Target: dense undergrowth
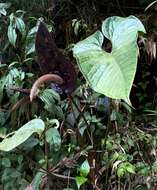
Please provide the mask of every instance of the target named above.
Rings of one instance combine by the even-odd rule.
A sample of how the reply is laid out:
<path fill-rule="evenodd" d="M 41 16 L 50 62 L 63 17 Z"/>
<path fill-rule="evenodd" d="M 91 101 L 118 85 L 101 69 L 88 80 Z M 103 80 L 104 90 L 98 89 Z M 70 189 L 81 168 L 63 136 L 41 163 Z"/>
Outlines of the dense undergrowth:
<path fill-rule="evenodd" d="M 44 120 L 45 130 L 39 135 L 33 134 L 24 142 L 9 152 L 4 151 L 0 151 L 0 189 L 5 190 L 35 190 L 40 189 L 65 190 L 80 189 L 84 190 L 88 189 L 105 190 L 134 190 L 157 189 L 157 115 L 156 104 L 157 76 L 156 63 L 157 15 L 155 2 L 149 9 L 144 9 L 153 1 L 139 0 L 140 1 L 133 0 L 128 2 L 115 0 L 109 1 L 83 0 L 76 2 L 72 0 L 67 1 L 65 0 L 52 1 L 48 0 L 24 0 L 20 1 L 16 0 L 3 0 L 0 4 L 0 141 L 6 138 L 8 134 L 18 130 L 22 126 L 34 118 Z M 108 17 L 116 15 L 126 17 L 130 15 L 135 15 L 144 25 L 147 33 L 138 38 L 139 54 L 136 74 L 130 96 L 132 107 L 123 101 L 119 100 L 114 100 L 93 91 L 81 73 L 77 63 L 73 56 L 72 49 L 76 43 L 92 34 L 101 27 L 101 21 Z M 47 27 L 54 35 L 55 41 L 59 50 L 73 62 L 77 75 L 76 89 L 70 96 L 60 95 L 51 89 L 51 85 L 49 83 L 42 87 L 37 98 L 31 102 L 29 99 L 29 90 L 32 86 L 35 80 L 43 74 L 38 64 L 39 60 L 35 51 L 35 37 L 39 20 L 43 20 Z M 110 52 L 112 48 L 110 43 L 107 39 L 103 45 L 104 50 Z"/>

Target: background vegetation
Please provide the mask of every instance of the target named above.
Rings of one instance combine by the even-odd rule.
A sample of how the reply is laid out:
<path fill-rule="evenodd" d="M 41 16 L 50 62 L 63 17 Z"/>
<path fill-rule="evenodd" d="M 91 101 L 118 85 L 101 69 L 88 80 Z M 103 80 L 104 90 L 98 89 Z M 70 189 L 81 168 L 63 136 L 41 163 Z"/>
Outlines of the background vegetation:
<path fill-rule="evenodd" d="M 6 135 L 18 129 L 26 123 L 35 118 L 40 118 L 44 121 L 46 128 L 44 132 L 39 136 L 34 134 L 26 141 L 15 149 L 8 152 L 0 151 L 0 189 L 5 190 L 41 189 L 64 190 L 80 189 L 85 190 L 89 188 L 99 190 L 134 190 L 157 189 L 157 111 L 156 107 L 157 74 L 156 51 L 157 29 L 157 6 L 155 2 L 152 6 L 145 10 L 148 5 L 154 1 L 146 0 L 132 0 L 128 1 L 122 0 L 104 0 L 100 1 L 92 0 L 82 0 L 78 1 L 70 0 L 20 0 L 2 0 L 0 4 L 0 140 L 2 141 Z M 146 28 L 147 33 L 138 39 L 139 51 L 138 66 L 130 97 L 132 104 L 135 109 L 130 108 L 125 102 L 113 100 L 95 92 L 89 87 L 82 75 L 75 60 L 72 55 L 72 47 L 78 42 L 91 34 L 101 27 L 101 21 L 110 16 L 116 16 L 125 16 L 134 15 L 139 18 Z M 77 74 L 77 87 L 72 95 L 72 99 L 60 97 L 58 94 L 50 90 L 50 85 L 45 86 L 35 101 L 30 102 L 27 94 L 11 89 L 13 87 L 19 87 L 25 89 L 30 89 L 34 82 L 41 74 L 38 64 L 37 56 L 34 50 L 35 37 L 37 29 L 37 21 L 42 18 L 49 28 L 54 31 L 57 47 L 67 56 L 73 61 Z M 105 51 L 110 51 L 111 45 L 108 41 L 104 44 Z"/>

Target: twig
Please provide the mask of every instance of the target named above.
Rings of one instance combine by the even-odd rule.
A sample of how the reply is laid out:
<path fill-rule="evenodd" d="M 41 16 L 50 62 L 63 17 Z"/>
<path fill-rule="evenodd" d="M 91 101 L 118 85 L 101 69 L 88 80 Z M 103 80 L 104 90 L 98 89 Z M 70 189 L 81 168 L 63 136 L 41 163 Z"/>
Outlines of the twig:
<path fill-rule="evenodd" d="M 121 8 L 119 1 L 120 0 L 116 0 L 117 5 L 123 17 L 124 16 L 125 16 L 124 12 L 123 11 Z"/>
<path fill-rule="evenodd" d="M 91 142 L 91 143 L 93 147 L 94 142 L 93 144 L 93 139 L 92 139 L 88 130 L 90 128 L 90 124 L 89 126 L 88 122 L 85 117 L 83 113 L 78 106 L 74 100 L 72 96 L 70 96 L 70 98 L 72 102 L 75 106 L 79 112 L 82 117 L 84 121 L 87 126 L 87 133 Z"/>
<path fill-rule="evenodd" d="M 66 176 L 52 172 L 49 171 L 42 167 L 30 157 L 19 148 L 15 148 L 28 160 L 29 160 L 32 165 L 36 165 L 37 169 L 41 172 L 46 173 L 46 175 L 50 175 L 54 177 L 54 176 L 57 177 L 64 179 L 72 180 L 76 180 L 75 179 L 74 177 Z"/>
<path fill-rule="evenodd" d="M 87 127 L 91 127 L 90 126 L 87 121 L 84 115 L 74 100 L 72 96 L 70 96 L 70 98 L 72 102 L 75 106 L 79 112 L 87 126 Z"/>
<path fill-rule="evenodd" d="M 75 178 L 73 177 L 63 175 L 51 172 L 53 173 L 50 173 L 54 176 L 64 179 L 69 180 L 75 180 Z"/>
<path fill-rule="evenodd" d="M 28 95 L 27 97 L 24 97 L 15 103 L 10 110 L 10 112 L 14 112 L 15 111 L 22 105 L 27 104 L 25 103 L 30 103 Z"/>
<path fill-rule="evenodd" d="M 45 156 L 46 168 L 47 172 L 49 168 L 48 157 L 48 144 L 46 140 L 46 134 L 44 137 L 45 151 Z M 48 183 L 46 185 L 48 190 L 50 189 L 49 184 L 49 174 L 47 178 Z"/>

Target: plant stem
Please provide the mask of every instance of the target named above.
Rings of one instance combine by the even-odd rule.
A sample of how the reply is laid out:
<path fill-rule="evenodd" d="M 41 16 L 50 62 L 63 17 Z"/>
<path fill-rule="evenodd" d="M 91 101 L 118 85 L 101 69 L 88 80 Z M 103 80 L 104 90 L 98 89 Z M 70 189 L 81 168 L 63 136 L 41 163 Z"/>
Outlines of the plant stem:
<path fill-rule="evenodd" d="M 57 177 L 68 180 L 75 180 L 75 178 L 74 177 L 66 176 L 52 172 L 49 171 L 42 167 L 30 157 L 20 149 L 18 148 L 15 149 L 19 151 L 18 152 L 24 156 L 27 160 L 29 160 L 32 165 L 36 165 L 37 169 L 41 172 L 46 173 L 46 175 L 50 175 L 54 177 L 54 176 Z"/>
<path fill-rule="evenodd" d="M 91 142 L 91 143 L 93 147 L 94 142 L 93 144 L 93 139 L 92 139 L 88 129 L 90 129 L 90 124 L 89 126 L 88 122 L 85 117 L 83 113 L 78 106 L 74 100 L 72 96 L 70 96 L 70 99 L 77 109 L 82 117 L 84 121 L 87 126 L 87 133 Z"/>

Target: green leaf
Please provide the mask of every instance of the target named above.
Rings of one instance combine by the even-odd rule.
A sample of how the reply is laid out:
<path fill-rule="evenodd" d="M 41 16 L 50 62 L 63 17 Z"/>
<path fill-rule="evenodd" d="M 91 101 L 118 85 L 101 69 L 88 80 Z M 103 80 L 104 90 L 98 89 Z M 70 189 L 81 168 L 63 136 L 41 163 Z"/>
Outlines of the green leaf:
<path fill-rule="evenodd" d="M 0 9 L 0 14 L 6 16 L 7 13 L 5 9 Z"/>
<path fill-rule="evenodd" d="M 14 26 L 15 28 L 15 24 L 14 20 L 15 22 L 15 17 L 14 13 L 11 13 L 9 16 L 10 21 L 10 25 Z"/>
<path fill-rule="evenodd" d="M 61 138 L 59 133 L 57 129 L 55 128 L 51 128 L 47 130 L 45 136 L 46 134 L 46 140 L 51 146 L 52 144 L 52 146 L 54 149 L 54 151 L 58 151 L 60 149 L 61 145 Z"/>
<path fill-rule="evenodd" d="M 0 3 L 0 9 L 6 9 L 10 7 L 11 5 L 11 3 Z"/>
<path fill-rule="evenodd" d="M 39 135 L 44 131 L 45 127 L 45 126 L 44 122 L 40 119 L 34 119 L 30 121 L 23 126 L 19 129 L 16 131 L 12 133 L 7 135 L 7 136 L 11 136 L 9 135 L 13 134 L 13 136 L 6 138 L 0 143 L 0 150 L 4 151 L 8 151 L 12 150 L 24 142 L 34 133 L 38 133 Z"/>
<path fill-rule="evenodd" d="M 0 138 L 3 138 L 1 139 L 5 138 L 7 129 L 4 127 L 1 127 L 1 126 L 2 125 L 3 126 L 4 123 L 2 122 L 4 122 L 6 121 L 2 119 L 4 118 L 1 118 L 2 117 L 4 116 L 1 116 L 1 114 L 0 112 L 0 123 L 1 125 L 0 124 Z M 3 111 L 2 113 L 3 115 Z M 1 124 L 1 123 L 1 122 L 3 123 Z"/>
<path fill-rule="evenodd" d="M 119 164 L 117 170 L 117 175 L 120 177 L 124 176 L 126 173 L 135 174 L 135 168 L 131 163 L 127 162 L 123 162 Z"/>
<path fill-rule="evenodd" d="M 2 176 L 2 181 L 3 183 L 7 181 L 12 179 L 13 177 L 14 179 L 17 178 L 21 176 L 21 173 L 15 169 L 13 168 L 7 168 L 3 171 Z"/>
<path fill-rule="evenodd" d="M 94 34 L 82 41 L 76 44 L 74 48 L 73 47 L 73 52 L 81 71 L 86 79 L 89 83 L 92 88 L 97 92 L 105 95 L 111 98 L 116 99 L 122 99 L 126 101 L 130 106 L 131 104 L 129 98 L 129 96 L 136 70 L 137 63 L 138 49 L 137 43 L 138 31 L 145 32 L 143 24 L 136 17 L 132 16 L 125 18 L 115 16 L 107 18 L 103 23 L 102 26 L 102 32 L 100 31 L 95 32 Z M 104 37 L 108 38 L 112 43 L 112 49 L 111 53 L 105 52 L 102 48 Z"/>
<path fill-rule="evenodd" d="M 11 4 L 9 3 L 0 3 L 0 15 L 2 15 L 6 16 L 7 12 L 6 13 L 6 9 L 10 7 Z"/>
<path fill-rule="evenodd" d="M 3 158 L 1 162 L 2 165 L 6 167 L 10 167 L 11 165 L 11 163 L 9 159 L 7 158 Z"/>
<path fill-rule="evenodd" d="M 118 152 L 115 152 L 112 156 L 110 160 L 111 162 L 115 162 L 117 159 L 119 155 Z"/>
<path fill-rule="evenodd" d="M 40 185 L 40 184 L 42 180 L 42 178 L 44 174 L 43 172 L 37 172 L 37 173 L 34 178 L 32 184 L 31 183 L 32 190 L 34 189 L 35 190 L 39 190 L 40 188 L 39 189 Z"/>
<path fill-rule="evenodd" d="M 113 109 L 111 114 L 110 117 L 111 122 L 112 121 L 116 121 L 117 119 L 117 114 L 116 110 Z"/>
<path fill-rule="evenodd" d="M 38 27 L 36 26 L 32 28 L 28 33 L 26 38 L 25 51 L 26 55 L 28 55 L 35 52 L 35 39 L 36 33 L 38 29 Z"/>
<path fill-rule="evenodd" d="M 0 67 L 0 69 L 3 68 L 7 67 L 7 64 L 2 64 L 1 62 Z"/>
<path fill-rule="evenodd" d="M 31 150 L 40 142 L 39 139 L 32 137 L 30 137 L 30 138 L 25 141 L 25 142 L 21 144 L 19 148 L 23 150 L 28 152 L 29 151 Z"/>
<path fill-rule="evenodd" d="M 17 36 L 15 28 L 11 25 L 9 25 L 8 28 L 8 38 L 10 43 L 15 47 Z"/>
<path fill-rule="evenodd" d="M 44 102 L 45 101 L 49 102 L 50 100 L 50 102 L 53 101 L 54 103 L 54 100 L 60 101 L 60 97 L 59 94 L 52 89 L 45 89 L 40 95 L 41 100 Z"/>
<path fill-rule="evenodd" d="M 6 78 L 6 76 L 3 76 L 0 80 L 0 104 L 3 98 L 3 92 L 5 84 Z"/>
<path fill-rule="evenodd" d="M 87 178 L 78 176 L 76 177 L 75 178 L 78 189 L 80 189 L 80 186 L 84 184 L 87 180 Z"/>
<path fill-rule="evenodd" d="M 120 177 L 124 176 L 125 172 L 125 169 L 122 167 L 121 167 L 117 169 L 117 173 L 118 177 Z"/>
<path fill-rule="evenodd" d="M 86 159 L 82 164 L 80 168 L 80 175 L 84 177 L 88 177 L 86 176 L 88 175 L 90 171 L 90 167 L 88 162 Z"/>
<path fill-rule="evenodd" d="M 45 89 L 42 93 L 41 92 L 39 96 L 40 98 L 44 103 L 45 105 L 44 107 L 48 112 L 59 115 L 59 114 L 63 114 L 62 113 L 62 112 L 61 108 L 60 108 L 56 106 L 56 101 L 54 100 L 60 101 L 60 97 L 58 93 L 51 89 Z M 58 114 L 57 114 L 57 111 L 60 113 Z M 59 108 L 59 112 L 58 110 Z"/>
<path fill-rule="evenodd" d="M 131 164 L 127 164 L 126 167 L 127 172 L 130 173 L 135 174 L 135 167 Z"/>
<path fill-rule="evenodd" d="M 23 20 L 21 19 L 23 18 L 17 17 L 16 18 L 16 24 L 17 28 L 20 32 L 22 35 L 23 36 L 25 36 L 26 33 L 25 28 L 25 24 Z"/>
<path fill-rule="evenodd" d="M 52 127 L 55 123 L 56 127 L 54 128 L 59 128 L 60 123 L 59 122 L 57 119 L 52 119 L 48 120 L 47 118 L 47 121 L 48 125 L 52 125 Z"/>
<path fill-rule="evenodd" d="M 157 172 L 157 159 L 153 164 L 152 166 L 152 170 L 155 172 Z"/>
<path fill-rule="evenodd" d="M 25 72 L 21 71 L 23 70 L 19 70 L 16 68 L 12 68 L 14 69 L 11 69 L 5 79 L 5 83 L 3 84 L 7 87 L 10 87 L 16 84 L 16 85 L 20 85 L 22 81 L 25 77 Z"/>

